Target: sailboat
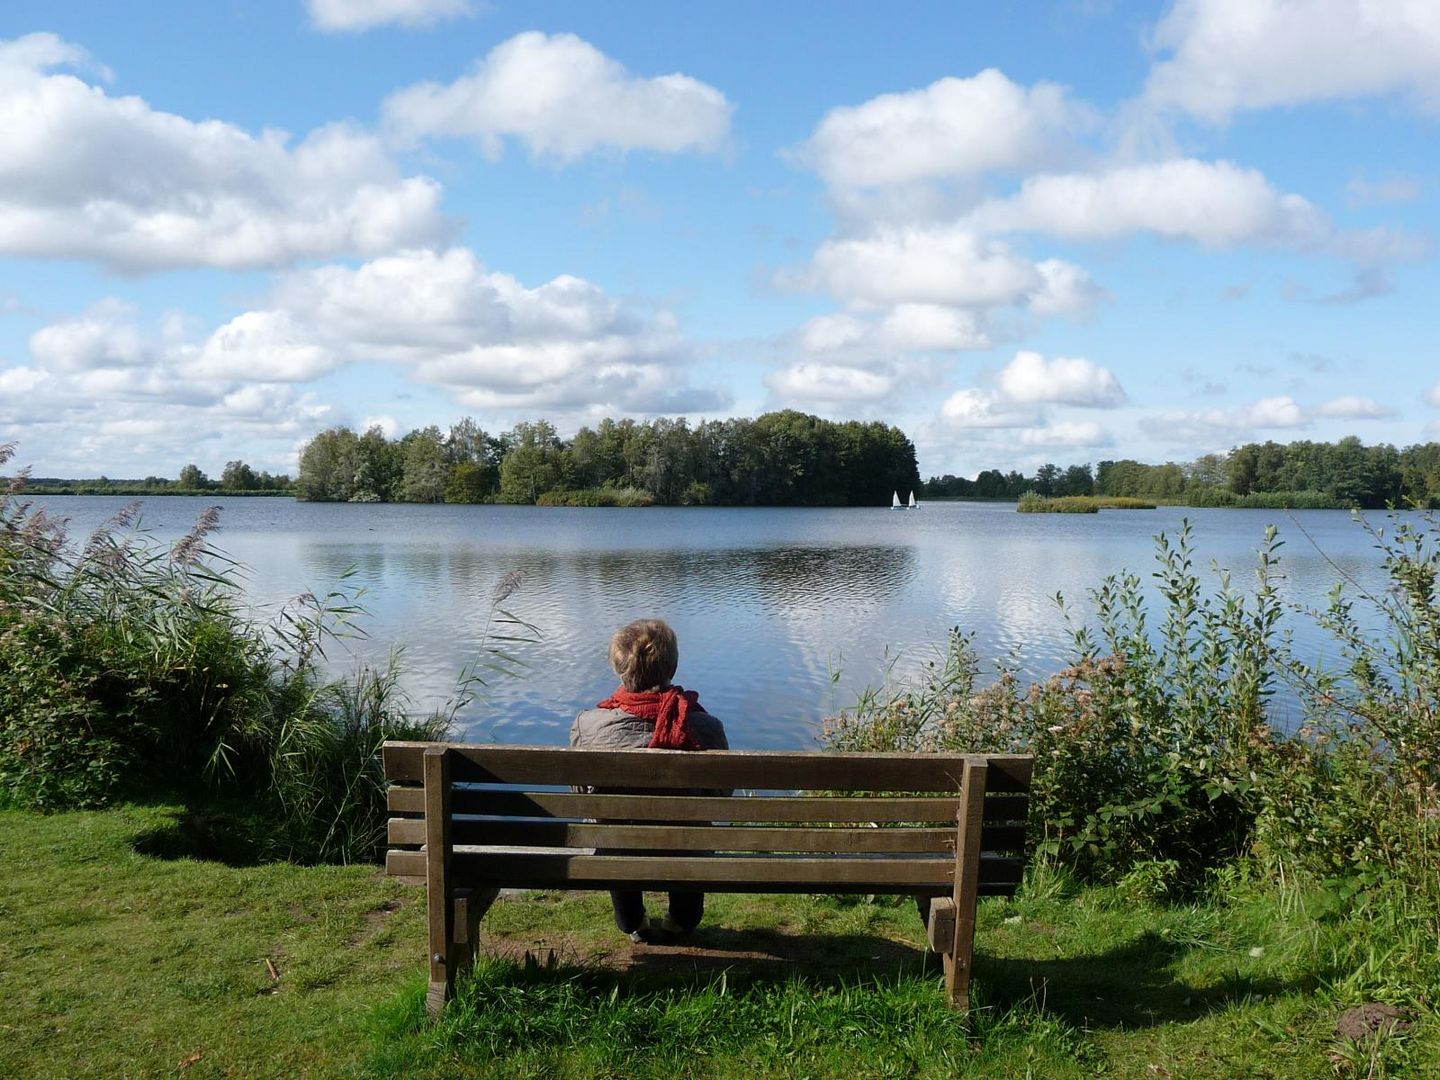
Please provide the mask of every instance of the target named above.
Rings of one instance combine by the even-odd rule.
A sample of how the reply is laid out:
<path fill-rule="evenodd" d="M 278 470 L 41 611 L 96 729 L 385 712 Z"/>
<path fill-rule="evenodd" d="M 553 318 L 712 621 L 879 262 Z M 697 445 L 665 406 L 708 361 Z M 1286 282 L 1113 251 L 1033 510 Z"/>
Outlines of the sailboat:
<path fill-rule="evenodd" d="M 905 508 L 901 502 L 898 495 L 898 491 L 892 492 L 892 499 L 891 510 L 899 510 Z"/>
<path fill-rule="evenodd" d="M 915 510 L 919 508 L 913 489 L 910 493 L 908 504 L 906 508 L 911 510 Z"/>

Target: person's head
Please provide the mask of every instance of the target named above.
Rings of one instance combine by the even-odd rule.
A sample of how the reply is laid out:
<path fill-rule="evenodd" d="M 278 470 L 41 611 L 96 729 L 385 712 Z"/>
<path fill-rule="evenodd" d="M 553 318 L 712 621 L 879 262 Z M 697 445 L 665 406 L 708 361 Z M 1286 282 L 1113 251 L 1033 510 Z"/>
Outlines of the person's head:
<path fill-rule="evenodd" d="M 624 688 L 632 692 L 639 692 L 664 689 L 670 685 L 678 664 L 678 643 L 673 629 L 661 619 L 646 619 L 633 622 L 616 631 L 610 642 L 610 661 Z"/>

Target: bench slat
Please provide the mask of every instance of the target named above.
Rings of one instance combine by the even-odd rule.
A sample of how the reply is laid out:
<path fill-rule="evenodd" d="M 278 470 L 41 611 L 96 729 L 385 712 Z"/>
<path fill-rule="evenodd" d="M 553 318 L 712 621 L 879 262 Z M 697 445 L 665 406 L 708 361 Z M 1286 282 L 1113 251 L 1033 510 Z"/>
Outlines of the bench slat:
<path fill-rule="evenodd" d="M 725 797 L 592 794 L 479 790 L 457 786 L 451 790 L 454 813 L 536 817 L 583 818 L 642 821 L 829 822 L 900 822 L 953 824 L 960 804 L 957 798 L 770 796 L 742 796 Z M 1029 800 L 1022 794 L 985 799 L 986 821 L 1025 821 Z M 387 800 L 389 811 L 398 814 L 424 814 L 423 788 L 391 786 Z"/>
<path fill-rule="evenodd" d="M 953 853 L 956 836 L 955 828 L 789 828 L 781 827 L 629 825 L 526 820 L 475 820 L 455 817 L 452 822 L 452 843 L 461 846 L 499 846 L 701 851 L 912 853 Z M 425 842 L 425 827 L 422 819 L 390 819 L 388 826 L 389 843 L 398 846 L 419 846 Z M 1023 826 L 993 826 L 984 832 L 983 849 L 991 851 L 1018 850 L 1024 846 Z"/>
<path fill-rule="evenodd" d="M 546 747 L 386 742 L 382 751 L 386 775 L 393 782 L 420 782 L 425 747 L 442 744 L 450 751 L 453 780 L 524 784 L 587 785 L 622 784 L 639 788 L 725 788 L 935 792 L 956 792 L 960 789 L 966 757 L 984 758 L 989 767 L 991 790 L 1027 791 L 1033 762 L 1029 756 L 751 751 L 721 751 L 695 752 L 641 749 L 599 750 Z"/>
<path fill-rule="evenodd" d="M 477 852 L 456 849 L 450 868 L 457 886 L 501 883 L 510 888 L 638 888 L 669 889 L 691 885 L 714 891 L 880 892 L 889 893 L 949 889 L 955 866 L 952 858 L 908 859 L 901 858 L 707 857 L 587 855 L 561 851 L 539 854 Z M 1023 872 L 1024 860 L 986 855 L 981 860 L 980 882 L 990 886 L 1015 886 Z M 392 850 L 387 855 L 386 873 L 397 876 L 416 876 L 425 872 L 426 852 Z"/>

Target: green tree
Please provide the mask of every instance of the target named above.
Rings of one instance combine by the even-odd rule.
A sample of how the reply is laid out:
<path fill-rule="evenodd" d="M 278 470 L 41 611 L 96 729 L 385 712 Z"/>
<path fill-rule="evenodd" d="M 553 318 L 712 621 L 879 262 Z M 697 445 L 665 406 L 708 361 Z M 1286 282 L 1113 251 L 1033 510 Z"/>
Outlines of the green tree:
<path fill-rule="evenodd" d="M 338 427 L 317 434 L 301 449 L 297 479 L 295 483 L 297 498 L 303 501 L 348 501 L 354 492 L 358 460 L 358 436 L 347 427 Z"/>
<path fill-rule="evenodd" d="M 221 488 L 227 490 L 256 490 L 261 487 L 260 478 L 249 465 L 239 460 L 234 460 L 227 463 L 222 473 L 220 484 Z"/>
<path fill-rule="evenodd" d="M 541 493 L 564 488 L 566 479 L 563 446 L 554 426 L 547 421 L 541 420 L 530 423 L 520 423 L 504 436 L 509 447 L 500 466 L 499 501 L 510 503 L 533 504 Z"/>
<path fill-rule="evenodd" d="M 437 426 L 411 431 L 401 442 L 402 473 L 398 494 L 402 501 L 421 503 L 442 502 L 452 467 L 447 460 L 441 433 Z"/>
<path fill-rule="evenodd" d="M 209 487 L 209 482 L 204 472 L 192 463 L 183 467 L 180 471 L 177 483 L 178 487 L 185 490 L 199 490 Z"/>

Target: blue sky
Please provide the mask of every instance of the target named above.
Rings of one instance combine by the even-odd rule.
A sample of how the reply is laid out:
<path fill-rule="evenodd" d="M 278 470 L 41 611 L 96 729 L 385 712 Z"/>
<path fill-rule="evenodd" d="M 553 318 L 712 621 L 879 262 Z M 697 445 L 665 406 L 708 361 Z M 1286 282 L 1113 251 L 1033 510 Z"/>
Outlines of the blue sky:
<path fill-rule="evenodd" d="M 0 433 L 40 475 L 173 475 L 189 460 L 214 473 L 232 458 L 288 471 L 305 439 L 329 425 L 379 423 L 392 433 L 472 415 L 491 430 L 546 416 L 567 432 L 606 415 L 718 417 L 785 408 L 898 423 L 916 440 L 924 475 L 1129 457 L 1182 460 L 1264 437 L 1410 442 L 1440 438 L 1440 337 L 1434 220 L 1440 187 L 1440 6 L 1351 0 L 1183 0 L 1173 3 L 723 5 L 476 3 L 465 0 L 273 0 L 267 3 L 11 3 L 0 14 Z"/>

